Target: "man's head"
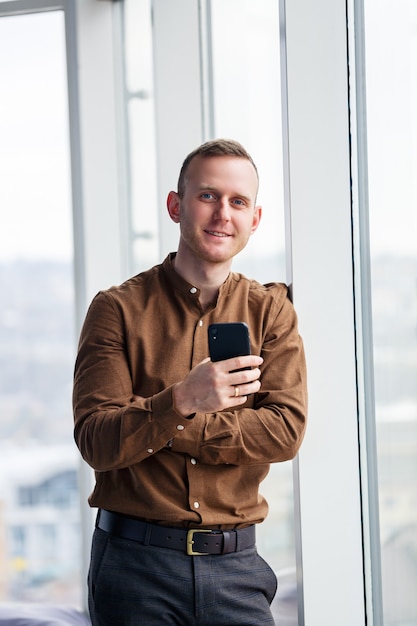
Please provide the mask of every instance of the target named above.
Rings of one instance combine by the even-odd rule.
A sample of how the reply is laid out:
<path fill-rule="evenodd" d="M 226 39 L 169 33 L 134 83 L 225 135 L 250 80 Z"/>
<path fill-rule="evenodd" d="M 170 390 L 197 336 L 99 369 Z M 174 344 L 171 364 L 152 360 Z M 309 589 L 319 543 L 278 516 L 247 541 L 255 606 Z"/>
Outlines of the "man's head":
<path fill-rule="evenodd" d="M 190 265 L 195 264 L 200 265 L 202 261 L 212 264 L 224 264 L 227 270 L 233 257 L 245 247 L 249 238 L 258 227 L 262 210 L 256 203 L 259 182 L 256 168 L 249 154 L 238 142 L 222 139 L 208 142 L 196 149 L 185 159 L 179 179 L 177 192 L 172 191 L 168 194 L 167 203 L 168 212 L 172 220 L 180 225 L 180 239 L 176 262 L 185 261 Z"/>
<path fill-rule="evenodd" d="M 239 142 L 229 139 L 214 139 L 206 142 L 194 150 L 185 158 L 180 171 L 177 190 L 181 199 L 184 195 L 187 177 L 187 172 L 190 164 L 193 159 L 199 156 L 202 158 L 207 158 L 223 156 L 229 156 L 241 158 L 248 160 L 252 165 L 258 178 L 258 173 L 257 168 L 251 156 Z"/>

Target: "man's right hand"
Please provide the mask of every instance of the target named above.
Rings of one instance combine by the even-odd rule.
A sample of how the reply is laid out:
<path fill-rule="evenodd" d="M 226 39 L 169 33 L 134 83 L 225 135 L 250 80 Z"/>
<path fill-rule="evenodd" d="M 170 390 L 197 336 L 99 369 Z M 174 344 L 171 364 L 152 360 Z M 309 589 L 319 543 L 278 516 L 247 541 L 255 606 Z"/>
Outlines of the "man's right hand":
<path fill-rule="evenodd" d="M 184 380 L 176 384 L 173 391 L 175 408 L 183 417 L 197 412 L 210 413 L 237 406 L 245 403 L 249 394 L 256 393 L 261 387 L 259 366 L 264 362 L 261 357 L 254 355 L 247 355 L 232 358 L 223 361 L 213 362 L 208 358 L 204 360 L 190 371 Z"/>

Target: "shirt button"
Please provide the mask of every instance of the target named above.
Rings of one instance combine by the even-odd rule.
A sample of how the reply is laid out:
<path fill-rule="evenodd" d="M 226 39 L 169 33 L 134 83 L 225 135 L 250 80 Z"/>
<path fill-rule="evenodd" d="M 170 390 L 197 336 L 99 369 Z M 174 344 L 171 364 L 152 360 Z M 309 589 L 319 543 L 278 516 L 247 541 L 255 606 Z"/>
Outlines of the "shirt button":
<path fill-rule="evenodd" d="M 197 288 L 196 287 L 192 287 L 191 289 L 190 287 L 190 292 L 191 294 L 195 294 L 197 292 Z"/>
<path fill-rule="evenodd" d="M 151 448 L 150 448 L 146 450 L 148 451 L 147 452 L 150 454 L 151 454 L 155 451 Z"/>
<path fill-rule="evenodd" d="M 190 462 L 191 462 L 192 465 L 196 465 L 197 463 L 196 459 L 195 458 L 191 458 Z"/>
<path fill-rule="evenodd" d="M 180 431 L 184 430 L 185 427 L 182 425 L 180 424 L 176 426 L 176 429 Z"/>
<path fill-rule="evenodd" d="M 203 320 L 199 320 L 199 326 L 202 327 L 203 325 Z"/>
<path fill-rule="evenodd" d="M 200 505 L 198 501 L 195 501 L 193 506 L 194 506 L 195 509 L 197 509 L 201 506 Z"/>

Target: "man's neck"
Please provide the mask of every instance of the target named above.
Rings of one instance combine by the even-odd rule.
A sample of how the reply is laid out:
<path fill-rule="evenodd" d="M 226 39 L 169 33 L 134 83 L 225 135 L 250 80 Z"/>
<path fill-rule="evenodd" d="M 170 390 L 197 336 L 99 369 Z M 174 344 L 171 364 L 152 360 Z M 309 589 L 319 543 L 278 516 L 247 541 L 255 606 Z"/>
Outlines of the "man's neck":
<path fill-rule="evenodd" d="M 210 263 L 202 260 L 194 261 L 184 257 L 179 249 L 174 259 L 174 267 L 176 272 L 185 280 L 200 290 L 200 303 L 203 309 L 206 309 L 217 297 L 220 287 L 226 280 L 230 272 L 231 266 L 231 262 L 223 263 Z"/>

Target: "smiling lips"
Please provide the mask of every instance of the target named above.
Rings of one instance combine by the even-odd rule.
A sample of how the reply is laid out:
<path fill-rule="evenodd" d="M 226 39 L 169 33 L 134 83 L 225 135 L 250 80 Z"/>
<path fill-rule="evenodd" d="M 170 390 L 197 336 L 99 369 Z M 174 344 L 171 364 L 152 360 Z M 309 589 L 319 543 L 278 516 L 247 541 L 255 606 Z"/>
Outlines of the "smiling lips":
<path fill-rule="evenodd" d="M 208 230 L 204 232 L 208 233 L 207 234 L 218 237 L 228 237 L 231 235 L 221 232 Z"/>

